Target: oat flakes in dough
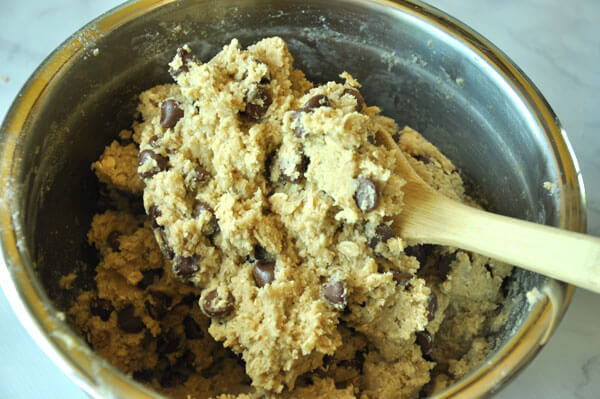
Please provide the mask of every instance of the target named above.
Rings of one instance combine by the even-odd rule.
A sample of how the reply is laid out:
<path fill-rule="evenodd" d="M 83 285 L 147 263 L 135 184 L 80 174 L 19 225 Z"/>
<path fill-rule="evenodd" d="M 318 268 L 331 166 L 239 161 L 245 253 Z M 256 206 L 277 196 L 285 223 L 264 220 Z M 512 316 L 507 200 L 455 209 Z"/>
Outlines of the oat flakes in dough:
<path fill-rule="evenodd" d="M 235 39 L 206 64 L 194 59 L 188 46 L 179 50 L 169 68 L 177 84 L 160 85 L 141 94 L 138 110 L 143 121 L 134 123 L 131 133 L 135 144 L 112 143 L 93 166 L 99 179 L 111 188 L 133 194 L 142 192 L 147 217 L 116 209 L 95 216 L 88 238 L 101 253 L 96 292 L 84 292 L 68 314 L 95 349 L 122 370 L 174 397 L 254 398 L 266 393 L 267 397 L 412 398 L 443 388 L 462 376 L 485 357 L 485 339 L 502 298 L 499 288 L 511 267 L 452 248 L 407 243 L 389 229 L 389 219 L 402 211 L 402 177 L 394 174 L 394 156 L 375 140 L 380 131 L 393 136 L 419 175 L 445 195 L 476 206 L 466 194 L 460 177 L 451 162 L 412 128 L 398 129 L 394 122 L 363 102 L 359 84 L 347 73 L 340 75 L 344 83 L 330 82 L 317 87 L 291 66 L 293 60 L 283 40 L 269 37 L 242 51 Z"/>

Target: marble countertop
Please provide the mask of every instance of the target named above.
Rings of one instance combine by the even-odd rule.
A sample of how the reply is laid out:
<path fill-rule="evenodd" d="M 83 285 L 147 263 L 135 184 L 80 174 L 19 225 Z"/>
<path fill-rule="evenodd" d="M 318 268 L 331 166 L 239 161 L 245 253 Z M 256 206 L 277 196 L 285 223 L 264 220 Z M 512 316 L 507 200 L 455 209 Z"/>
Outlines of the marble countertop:
<path fill-rule="evenodd" d="M 600 0 L 429 0 L 431 4 L 458 18 L 485 36 L 513 59 L 541 90 L 563 123 L 579 161 L 587 190 L 588 212 L 588 230 L 590 234 L 600 236 L 600 39 Z M 529 366 L 507 387 L 494 397 L 499 399 L 518 398 L 567 398 L 590 399 L 599 397 L 600 388 L 600 343 L 600 296 L 581 289 L 576 292 L 567 314 L 553 337 Z M 0 118 L 2 118 L 21 87 L 40 62 L 59 44 L 73 32 L 95 17 L 119 4 L 119 0 L 34 0 L 2 1 L 0 11 Z M 60 398 L 83 399 L 87 396 L 49 360 L 19 323 L 4 296 L 0 293 L 0 397 L 13 399 Z"/>

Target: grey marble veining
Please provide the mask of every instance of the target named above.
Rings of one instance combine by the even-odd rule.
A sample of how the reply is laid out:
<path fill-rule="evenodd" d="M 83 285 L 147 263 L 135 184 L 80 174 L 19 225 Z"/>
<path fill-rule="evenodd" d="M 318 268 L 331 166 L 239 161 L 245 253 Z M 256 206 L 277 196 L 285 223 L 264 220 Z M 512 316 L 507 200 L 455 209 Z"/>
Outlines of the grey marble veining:
<path fill-rule="evenodd" d="M 451 14 L 485 36 L 513 59 L 540 89 L 564 125 L 580 164 L 587 191 L 589 232 L 600 237 L 600 0 L 430 0 L 429 3 Z M 600 397 L 600 319 L 597 315 L 600 307 L 600 296 L 579 289 L 564 319 L 554 336 L 531 364 L 507 387 L 495 396 L 500 399 L 519 398 L 567 398 L 590 399 Z M 90 20 L 120 3 L 116 0 L 22 0 L 15 2 L 0 0 L 0 119 L 5 114 L 18 91 L 40 62 L 58 45 L 72 33 Z M 83 399 L 87 396 L 65 376 L 41 351 L 18 322 L 4 297 L 0 293 L 0 320 L 2 327 L 0 338 L 0 398 L 29 399 L 42 397 Z"/>
<path fill-rule="evenodd" d="M 598 116 L 600 85 L 600 30 L 598 23 L 600 16 L 600 2 L 595 0 L 559 1 L 554 0 L 502 1 L 468 1 L 438 0 L 429 3 L 455 16 L 482 34 L 508 55 L 531 79 L 542 92 L 558 116 L 566 130 L 580 164 L 587 192 L 588 206 L 588 231 L 594 235 L 600 235 L 600 148 L 600 120 Z"/>

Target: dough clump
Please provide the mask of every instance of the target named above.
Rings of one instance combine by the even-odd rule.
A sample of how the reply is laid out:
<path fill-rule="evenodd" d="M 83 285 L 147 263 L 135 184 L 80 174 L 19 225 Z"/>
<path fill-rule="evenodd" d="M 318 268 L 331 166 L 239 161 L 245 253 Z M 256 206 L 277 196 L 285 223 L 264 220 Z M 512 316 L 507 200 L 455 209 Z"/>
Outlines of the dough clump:
<path fill-rule="evenodd" d="M 293 59 L 283 39 L 276 37 L 263 40 L 243 50 L 235 39 L 206 64 L 195 59 L 189 46 L 180 48 L 168 68 L 176 83 L 157 86 L 139 95 L 138 115 L 130 131 L 122 131 L 92 166 L 106 188 L 108 209 L 94 217 L 87 239 L 100 253 L 95 289 L 82 292 L 67 314 L 93 348 L 124 372 L 173 398 L 414 398 L 446 388 L 484 360 L 488 344 L 485 340 L 504 298 L 500 288 L 511 267 L 485 257 L 451 248 L 408 242 L 395 234 L 390 221 L 403 210 L 403 178 L 395 173 L 396 152 L 378 144 L 378 135 L 391 135 L 420 177 L 445 195 L 474 206 L 455 167 L 438 149 L 409 127 L 401 128 L 363 100 L 358 82 L 346 72 L 340 75 L 342 81 L 315 85 L 293 66 Z"/>

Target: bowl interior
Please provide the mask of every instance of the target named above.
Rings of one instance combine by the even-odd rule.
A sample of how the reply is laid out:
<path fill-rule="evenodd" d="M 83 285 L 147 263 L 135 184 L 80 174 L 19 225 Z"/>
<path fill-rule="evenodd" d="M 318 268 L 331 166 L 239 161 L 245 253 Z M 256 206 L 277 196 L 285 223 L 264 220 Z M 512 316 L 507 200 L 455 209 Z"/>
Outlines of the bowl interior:
<path fill-rule="evenodd" d="M 172 82 L 166 66 L 177 48 L 187 42 L 200 60 L 208 60 L 234 37 L 246 46 L 264 37 L 276 35 L 285 39 L 295 59 L 295 65 L 316 82 L 339 79 L 338 74 L 346 70 L 361 82 L 363 96 L 368 104 L 378 106 L 401 126 L 410 125 L 439 147 L 458 167 L 475 195 L 486 200 L 488 208 L 503 214 L 552 225 L 558 225 L 561 208 L 560 197 L 548 193 L 542 186 L 545 181 L 555 182 L 559 179 L 560 167 L 552 154 L 552 144 L 508 83 L 501 80 L 496 71 L 478 57 L 477 51 L 444 31 L 442 25 L 425 24 L 415 8 L 392 9 L 383 3 L 352 1 L 251 1 L 222 0 L 218 2 L 188 1 L 167 4 L 120 25 L 92 42 L 68 61 L 50 82 L 29 116 L 26 133 L 19 137 L 17 170 L 18 192 L 23 213 L 25 241 L 47 293 L 60 309 L 66 307 L 73 296 L 58 286 L 59 277 L 75 270 L 80 273 L 75 285 L 84 289 L 93 285 L 94 268 L 98 261 L 95 251 L 85 242 L 92 215 L 101 208 L 99 184 L 89 167 L 121 129 L 130 127 L 138 93 L 159 83 Z M 507 341 L 526 319 L 528 308 L 521 295 L 497 341 L 499 345 Z M 546 279 L 518 269 L 511 283 L 511 295 L 545 283 Z"/>

